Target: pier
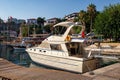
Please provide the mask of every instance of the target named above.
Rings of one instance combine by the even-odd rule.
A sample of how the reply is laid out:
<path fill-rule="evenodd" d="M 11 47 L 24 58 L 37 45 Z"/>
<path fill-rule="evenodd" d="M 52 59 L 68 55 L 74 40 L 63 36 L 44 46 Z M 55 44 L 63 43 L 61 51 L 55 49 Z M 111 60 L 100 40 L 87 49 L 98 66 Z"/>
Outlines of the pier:
<path fill-rule="evenodd" d="M 48 70 L 49 69 L 37 68 L 29 68 L 21 66 L 19 66 L 8 61 L 4 59 L 0 58 L 0 80 L 92 80 L 91 78 L 84 76 L 80 75 L 82 74 L 77 74 L 63 71 L 50 69 Z"/>
<path fill-rule="evenodd" d="M 29 68 L 21 66 L 19 66 L 8 61 L 4 59 L 0 58 L 0 80 L 120 80 L 120 63 L 118 63 L 108 66 L 92 71 L 93 74 L 89 74 L 91 73 L 89 72 L 82 74 L 77 74 L 69 72 L 57 70 L 50 69 L 48 70 L 49 69 L 39 68 Z"/>
<path fill-rule="evenodd" d="M 120 80 L 120 63 L 115 63 L 117 64 L 114 64 L 101 68 L 95 70 L 91 72 L 92 74 L 91 76 L 89 72 L 88 72 L 81 75 L 87 76 L 91 78 L 93 79 L 91 80 Z"/>

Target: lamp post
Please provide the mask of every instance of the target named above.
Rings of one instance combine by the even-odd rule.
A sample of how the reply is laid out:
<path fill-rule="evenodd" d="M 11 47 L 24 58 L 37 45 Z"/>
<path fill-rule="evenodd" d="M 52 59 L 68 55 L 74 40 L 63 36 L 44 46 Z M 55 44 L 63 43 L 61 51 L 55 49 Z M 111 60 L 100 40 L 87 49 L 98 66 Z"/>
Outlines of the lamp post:
<path fill-rule="evenodd" d="M 8 41 L 8 37 L 9 33 L 8 26 L 9 28 L 9 23 L 7 21 L 6 25 L 7 23 L 7 43 Z"/>
<path fill-rule="evenodd" d="M 30 28 L 29 30 L 30 26 L 28 23 L 28 38 L 29 36 L 29 32 Z"/>
<path fill-rule="evenodd" d="M 34 32 L 33 37 L 36 37 L 36 33 L 35 24 L 34 25 L 34 29 L 33 27 Z"/>

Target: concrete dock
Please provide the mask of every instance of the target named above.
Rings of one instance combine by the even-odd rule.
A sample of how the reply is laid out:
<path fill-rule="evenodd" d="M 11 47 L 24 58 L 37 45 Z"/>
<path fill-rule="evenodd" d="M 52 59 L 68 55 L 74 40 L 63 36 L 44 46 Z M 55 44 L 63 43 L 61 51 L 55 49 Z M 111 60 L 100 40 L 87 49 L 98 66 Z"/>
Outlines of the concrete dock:
<path fill-rule="evenodd" d="M 111 65 L 101 68 L 97 69 L 93 71 L 92 72 L 93 75 L 89 75 L 91 74 L 88 72 L 81 75 L 87 76 L 91 78 L 93 79 L 91 80 L 120 80 L 120 63 L 116 63 L 112 65 Z"/>
<path fill-rule="evenodd" d="M 49 69 L 39 68 L 34 67 L 30 68 L 25 67 L 21 66 L 19 66 L 8 61 L 4 59 L 0 58 L 0 80 L 120 80 L 120 63 L 118 63 L 108 66 L 92 71 L 93 73 L 94 74 L 90 74 L 89 72 L 82 74 L 77 74 L 69 72 L 58 70 Z"/>
<path fill-rule="evenodd" d="M 84 76 L 80 75 L 82 74 L 77 74 L 63 71 L 50 69 L 48 70 L 49 69 L 37 68 L 28 68 L 21 66 L 19 66 L 8 61 L 4 59 L 0 58 L 0 80 L 91 80 L 91 78 Z"/>

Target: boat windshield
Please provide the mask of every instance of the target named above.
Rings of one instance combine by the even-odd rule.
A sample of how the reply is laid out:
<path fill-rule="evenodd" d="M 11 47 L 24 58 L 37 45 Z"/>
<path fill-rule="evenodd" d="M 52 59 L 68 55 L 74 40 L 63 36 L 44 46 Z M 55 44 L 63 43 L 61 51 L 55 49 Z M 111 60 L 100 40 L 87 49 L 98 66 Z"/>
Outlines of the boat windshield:
<path fill-rule="evenodd" d="M 52 34 L 55 35 L 63 35 L 67 29 L 67 27 L 61 26 L 57 26 L 53 28 Z"/>

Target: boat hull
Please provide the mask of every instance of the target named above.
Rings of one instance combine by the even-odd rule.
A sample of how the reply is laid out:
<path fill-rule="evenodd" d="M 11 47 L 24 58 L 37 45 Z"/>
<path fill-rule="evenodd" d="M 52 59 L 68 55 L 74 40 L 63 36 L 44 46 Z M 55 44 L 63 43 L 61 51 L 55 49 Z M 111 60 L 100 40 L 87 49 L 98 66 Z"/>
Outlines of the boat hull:
<path fill-rule="evenodd" d="M 78 59 L 66 57 L 67 58 L 63 57 L 60 57 L 48 55 L 37 53 L 29 52 L 29 54 L 32 60 L 37 63 L 45 65 L 59 69 L 65 70 L 78 73 L 82 73 L 93 70 L 94 69 L 96 69 L 96 63 L 95 65 L 96 61 L 95 59 L 86 59 L 88 60 L 84 59 L 86 60 L 82 59 L 80 60 Z"/>

